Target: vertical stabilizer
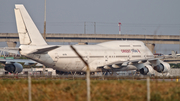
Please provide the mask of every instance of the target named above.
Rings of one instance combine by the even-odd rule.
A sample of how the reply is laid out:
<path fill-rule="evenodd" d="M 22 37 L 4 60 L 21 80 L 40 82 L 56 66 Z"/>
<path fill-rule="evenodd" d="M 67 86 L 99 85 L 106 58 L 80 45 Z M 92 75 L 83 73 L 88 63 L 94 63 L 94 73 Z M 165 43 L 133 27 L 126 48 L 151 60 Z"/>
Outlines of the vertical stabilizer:
<path fill-rule="evenodd" d="M 174 50 L 172 52 L 171 50 L 172 56 L 173 58 L 177 57 L 177 56 Z"/>
<path fill-rule="evenodd" d="M 18 31 L 20 44 L 24 45 L 28 45 L 32 42 L 31 41 L 28 34 L 26 30 L 26 28 L 23 21 L 21 14 L 19 9 L 14 9 L 15 13 L 16 21 L 17 29 Z"/>
<path fill-rule="evenodd" d="M 20 44 L 31 45 L 47 45 L 47 44 L 43 38 L 41 34 L 37 28 L 29 15 L 24 6 L 25 5 L 20 4 L 16 4 L 15 6 L 15 10 L 16 22 L 19 35 L 20 43 Z"/>

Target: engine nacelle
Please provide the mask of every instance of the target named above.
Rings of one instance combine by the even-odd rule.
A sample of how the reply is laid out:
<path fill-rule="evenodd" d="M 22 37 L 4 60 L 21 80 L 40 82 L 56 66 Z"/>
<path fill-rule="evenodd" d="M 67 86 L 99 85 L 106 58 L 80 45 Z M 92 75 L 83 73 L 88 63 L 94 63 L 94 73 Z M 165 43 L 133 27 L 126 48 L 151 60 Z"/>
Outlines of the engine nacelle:
<path fill-rule="evenodd" d="M 170 68 L 170 65 L 168 63 L 164 62 L 161 61 L 159 65 L 155 66 L 154 65 L 154 70 L 155 70 L 160 73 L 164 73 L 169 72 Z"/>
<path fill-rule="evenodd" d="M 11 64 L 6 64 L 4 69 L 9 72 L 12 73 L 18 73 L 22 72 L 23 68 L 23 66 L 21 64 L 17 63 L 13 63 Z"/>
<path fill-rule="evenodd" d="M 111 67 L 109 66 L 105 66 L 102 68 L 107 69 L 111 69 Z"/>
<path fill-rule="evenodd" d="M 149 75 L 154 74 L 153 71 L 153 70 L 152 66 L 148 65 L 145 65 L 144 67 L 140 69 L 140 73 L 144 75 Z"/>

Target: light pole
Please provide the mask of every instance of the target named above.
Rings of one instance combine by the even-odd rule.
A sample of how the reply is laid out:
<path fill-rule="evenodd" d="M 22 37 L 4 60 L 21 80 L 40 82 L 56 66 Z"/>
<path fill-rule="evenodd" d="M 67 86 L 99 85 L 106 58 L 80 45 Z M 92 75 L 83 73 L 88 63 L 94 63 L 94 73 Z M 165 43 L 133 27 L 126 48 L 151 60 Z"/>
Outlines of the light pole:
<path fill-rule="evenodd" d="M 46 39 L 46 0 L 45 0 L 44 13 L 44 34 L 43 35 L 45 41 Z M 45 65 L 43 65 L 43 76 L 45 76 Z"/>
<path fill-rule="evenodd" d="M 96 22 L 94 22 L 94 34 L 96 34 Z"/>
<path fill-rule="evenodd" d="M 84 34 L 86 34 L 86 22 L 84 22 Z"/>
<path fill-rule="evenodd" d="M 46 0 L 45 0 L 44 13 L 44 35 L 43 36 L 45 41 L 46 39 Z"/>
<path fill-rule="evenodd" d="M 119 34 L 121 34 L 121 23 L 120 22 L 118 23 L 119 29 Z"/>

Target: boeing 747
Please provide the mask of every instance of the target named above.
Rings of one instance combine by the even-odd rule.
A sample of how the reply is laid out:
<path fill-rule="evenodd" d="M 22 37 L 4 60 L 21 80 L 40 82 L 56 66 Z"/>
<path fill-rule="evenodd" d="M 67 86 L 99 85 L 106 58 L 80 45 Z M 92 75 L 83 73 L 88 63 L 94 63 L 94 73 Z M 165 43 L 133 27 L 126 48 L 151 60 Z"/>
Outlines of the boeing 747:
<path fill-rule="evenodd" d="M 73 46 L 83 58 L 84 60 L 88 62 L 90 69 L 91 72 L 102 71 L 119 71 L 132 70 L 136 70 L 140 71 L 141 74 L 146 75 L 150 75 L 154 74 L 154 70 L 161 73 L 165 73 L 169 72 L 170 68 L 169 64 L 158 59 L 159 58 L 154 58 L 154 56 L 151 51 L 147 48 L 143 42 L 139 41 L 132 41 L 124 40 L 126 41 L 120 40 L 122 41 L 113 41 L 105 42 L 94 45 L 73 45 Z M 44 65 L 52 68 L 56 70 L 63 71 L 81 72 L 85 72 L 87 68 L 85 65 L 78 57 L 71 48 L 70 45 L 48 45 L 44 39 L 26 10 L 23 4 L 16 4 L 15 7 L 15 13 L 17 28 L 19 36 L 20 44 L 19 50 L 21 54 L 35 61 Z"/>

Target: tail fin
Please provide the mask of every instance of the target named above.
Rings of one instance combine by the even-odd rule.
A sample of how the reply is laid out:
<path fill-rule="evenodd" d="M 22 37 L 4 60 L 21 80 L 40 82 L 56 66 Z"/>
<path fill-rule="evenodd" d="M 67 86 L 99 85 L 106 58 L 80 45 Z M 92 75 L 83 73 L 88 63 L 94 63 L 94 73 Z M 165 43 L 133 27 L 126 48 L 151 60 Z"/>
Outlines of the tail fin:
<path fill-rule="evenodd" d="M 174 50 L 172 52 L 172 56 L 173 58 L 177 57 L 177 56 Z"/>
<path fill-rule="evenodd" d="M 20 44 L 29 45 L 47 45 L 47 44 L 43 38 L 41 34 L 32 20 L 25 8 L 24 5 L 20 4 L 16 4 L 15 6 L 15 10 L 14 8 L 15 12 L 16 20 L 17 28 L 19 36 Z"/>

